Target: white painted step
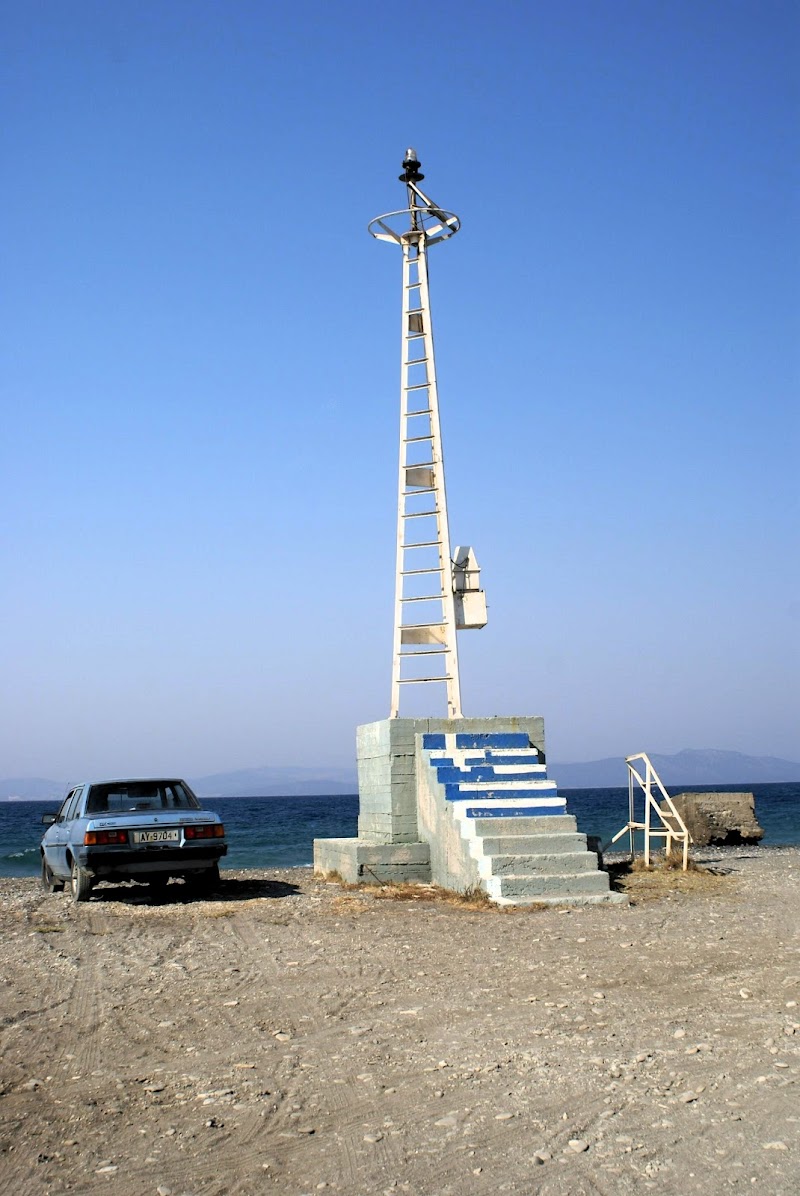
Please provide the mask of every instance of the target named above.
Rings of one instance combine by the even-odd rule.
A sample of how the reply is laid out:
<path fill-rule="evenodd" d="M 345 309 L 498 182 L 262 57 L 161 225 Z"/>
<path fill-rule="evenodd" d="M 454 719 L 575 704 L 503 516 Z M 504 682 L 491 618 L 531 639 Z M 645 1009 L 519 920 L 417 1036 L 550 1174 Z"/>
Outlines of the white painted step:
<path fill-rule="evenodd" d="M 581 873 L 597 872 L 598 864 L 596 855 L 585 851 L 576 853 L 491 855 L 488 859 L 491 876 L 569 876 Z"/>
<path fill-rule="evenodd" d="M 595 870 L 586 872 L 558 875 L 551 874 L 525 875 L 507 875 L 499 877 L 492 877 L 487 883 L 487 890 L 490 894 L 508 898 L 545 896 L 552 897 L 597 894 L 609 891 L 609 877 L 607 873 Z"/>
<path fill-rule="evenodd" d="M 524 836 L 529 834 L 577 833 L 577 823 L 574 816 L 565 814 L 559 815 L 531 816 L 518 816 L 494 818 L 487 817 L 464 820 L 473 825 L 475 834 L 480 837 L 487 836 Z"/>
<path fill-rule="evenodd" d="M 527 835 L 501 834 L 496 837 L 490 836 L 477 837 L 485 856 L 506 855 L 522 855 L 576 853 L 587 851 L 587 836 L 579 833 L 564 833 L 560 834 L 543 834 Z M 597 859 L 592 852 L 592 858 Z"/>

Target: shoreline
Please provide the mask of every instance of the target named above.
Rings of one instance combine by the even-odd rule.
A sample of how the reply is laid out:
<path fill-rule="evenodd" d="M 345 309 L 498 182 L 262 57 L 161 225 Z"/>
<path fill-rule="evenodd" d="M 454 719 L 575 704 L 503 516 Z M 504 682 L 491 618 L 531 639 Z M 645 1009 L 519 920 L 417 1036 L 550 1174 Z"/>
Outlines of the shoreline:
<path fill-rule="evenodd" d="M 717 862 L 725 859 L 745 858 L 750 855 L 774 854 L 800 852 L 800 843 L 766 843 L 762 842 L 752 844 L 718 845 L 690 848 L 690 858 L 700 864 Z M 298 864 L 263 865 L 255 864 L 237 864 L 232 866 L 223 860 L 220 864 L 221 873 L 232 873 L 244 871 L 254 871 L 268 873 L 275 871 L 294 870 L 313 872 L 313 860 Z M 37 866 L 26 873 L 8 872 L 0 869 L 0 880 L 38 880 L 38 846 L 27 850 L 37 853 Z M 605 863 L 616 866 L 623 863 L 629 858 L 627 851 L 614 850 L 602 853 Z M 637 857 L 642 855 L 641 847 L 637 847 Z"/>

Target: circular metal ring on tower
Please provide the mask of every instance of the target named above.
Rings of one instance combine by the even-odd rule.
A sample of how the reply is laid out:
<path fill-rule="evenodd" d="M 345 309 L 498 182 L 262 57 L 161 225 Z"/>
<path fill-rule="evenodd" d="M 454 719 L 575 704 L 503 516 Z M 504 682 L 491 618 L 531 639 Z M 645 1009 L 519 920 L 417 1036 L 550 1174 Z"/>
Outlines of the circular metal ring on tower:
<path fill-rule="evenodd" d="M 455 214 L 442 209 L 430 207 L 415 207 L 388 213 L 374 218 L 368 225 L 369 233 L 377 239 L 400 244 L 422 232 L 428 245 L 447 239 L 458 232 L 461 226 L 460 218 Z M 392 227 L 400 224 L 400 217 L 405 218 L 405 227 Z M 418 225 L 417 229 L 412 228 L 415 215 Z M 412 227 L 407 226 L 410 220 Z"/>

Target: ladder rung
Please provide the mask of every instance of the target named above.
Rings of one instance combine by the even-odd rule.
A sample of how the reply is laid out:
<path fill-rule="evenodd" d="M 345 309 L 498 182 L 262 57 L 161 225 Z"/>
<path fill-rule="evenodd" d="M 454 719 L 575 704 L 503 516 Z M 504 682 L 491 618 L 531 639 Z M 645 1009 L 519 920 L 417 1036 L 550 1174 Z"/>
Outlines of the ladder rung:
<path fill-rule="evenodd" d="M 423 332 L 419 332 L 417 333 L 412 333 L 406 334 L 406 340 L 422 339 L 427 335 Z"/>
<path fill-rule="evenodd" d="M 404 413 L 406 418 L 415 417 L 413 416 L 429 415 L 433 414 L 433 409 L 429 408 L 425 408 L 419 410 L 411 411 L 407 411 Z"/>
<path fill-rule="evenodd" d="M 402 631 L 414 629 L 446 628 L 444 627 L 446 626 L 441 620 L 437 622 L 431 622 L 411 624 L 401 624 L 400 629 Z"/>
<path fill-rule="evenodd" d="M 400 600 L 401 603 L 439 601 L 441 601 L 445 596 L 444 592 L 439 592 L 441 593 L 424 596 L 402 597 Z"/>
<path fill-rule="evenodd" d="M 435 649 L 427 649 L 417 652 L 401 652 L 398 654 L 401 659 L 412 659 L 419 657 L 433 655 L 446 655 L 449 651 L 449 649 L 445 647 Z"/>
<path fill-rule="evenodd" d="M 439 682 L 446 683 L 450 682 L 453 678 L 449 675 L 436 677 L 408 678 L 398 678 L 396 682 L 400 685 L 406 684 Z"/>
<path fill-rule="evenodd" d="M 441 547 L 442 545 L 440 540 L 435 541 L 413 543 L 407 544 L 405 543 L 401 545 L 402 550 L 417 548 L 422 548 Z"/>
<path fill-rule="evenodd" d="M 422 436 L 410 437 L 403 440 L 403 443 L 407 444 L 428 441 L 433 439 L 433 433 Z"/>
<path fill-rule="evenodd" d="M 410 385 L 403 387 L 404 391 L 408 392 L 417 391 L 423 389 L 427 389 L 431 386 L 430 382 L 426 381 L 426 382 Z"/>
<path fill-rule="evenodd" d="M 440 566 L 435 568 L 421 569 L 402 571 L 400 576 L 431 574 L 443 572 Z"/>
<path fill-rule="evenodd" d="M 416 518 L 437 516 L 439 513 L 437 509 L 432 511 L 418 512 L 403 513 L 401 517 L 405 519 L 411 519 Z"/>
<path fill-rule="evenodd" d="M 405 498 L 411 497 L 425 493 L 436 493 L 436 487 L 418 487 L 413 489 L 404 491 L 402 496 Z"/>

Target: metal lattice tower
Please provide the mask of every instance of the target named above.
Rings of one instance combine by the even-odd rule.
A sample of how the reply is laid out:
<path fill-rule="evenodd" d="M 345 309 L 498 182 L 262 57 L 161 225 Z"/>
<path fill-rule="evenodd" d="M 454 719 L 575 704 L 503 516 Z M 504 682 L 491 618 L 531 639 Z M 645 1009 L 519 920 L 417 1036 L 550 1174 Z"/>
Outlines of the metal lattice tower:
<path fill-rule="evenodd" d="M 461 228 L 458 216 L 437 208 L 418 186 L 423 179 L 415 150 L 407 149 L 400 178 L 407 188 L 408 208 L 375 218 L 368 227 L 375 238 L 400 245 L 403 253 L 400 456 L 399 461 L 396 572 L 391 718 L 399 716 L 401 691 L 405 685 L 446 685 L 447 717 L 462 717 L 456 628 L 484 625 L 486 618 L 466 620 L 464 612 L 467 597 L 478 598 L 478 568 L 470 549 L 457 549 L 455 564 L 451 558 L 443 457 L 428 280 L 428 247 L 454 235 Z"/>

